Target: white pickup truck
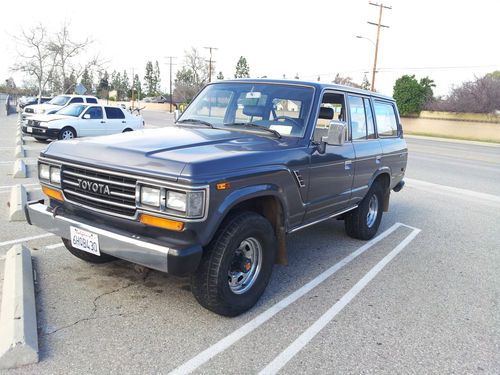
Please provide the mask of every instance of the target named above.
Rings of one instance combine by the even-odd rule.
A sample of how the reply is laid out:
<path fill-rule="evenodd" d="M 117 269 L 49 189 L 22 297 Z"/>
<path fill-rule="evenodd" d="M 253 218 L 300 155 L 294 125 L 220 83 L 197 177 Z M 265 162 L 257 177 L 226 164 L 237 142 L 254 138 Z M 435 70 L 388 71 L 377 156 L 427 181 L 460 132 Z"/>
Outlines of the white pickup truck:
<path fill-rule="evenodd" d="M 71 104 L 78 103 L 89 103 L 96 104 L 99 102 L 95 96 L 79 95 L 58 95 L 53 98 L 49 101 L 41 104 L 28 105 L 24 107 L 22 115 L 22 120 L 25 121 L 32 117 L 36 115 L 45 114 L 50 114 L 62 108 Z"/>

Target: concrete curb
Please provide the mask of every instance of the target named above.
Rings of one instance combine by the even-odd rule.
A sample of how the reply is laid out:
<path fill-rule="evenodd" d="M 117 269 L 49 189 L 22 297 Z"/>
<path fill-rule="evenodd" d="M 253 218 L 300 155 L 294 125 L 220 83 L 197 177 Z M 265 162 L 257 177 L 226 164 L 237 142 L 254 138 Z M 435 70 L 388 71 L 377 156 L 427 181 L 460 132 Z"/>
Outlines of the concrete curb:
<path fill-rule="evenodd" d="M 11 191 L 9 205 L 9 221 L 22 221 L 26 220 L 24 209 L 24 207 L 27 203 L 27 193 L 25 188 L 21 183 L 11 188 Z"/>
<path fill-rule="evenodd" d="M 15 156 L 16 158 L 20 158 L 25 157 L 25 152 L 24 148 L 20 145 L 17 145 L 15 149 Z"/>
<path fill-rule="evenodd" d="M 23 160 L 17 159 L 14 164 L 13 171 L 13 177 L 16 178 L 26 178 L 27 176 L 27 168 L 25 163 Z"/>
<path fill-rule="evenodd" d="M 22 245 L 15 245 L 6 253 L 3 290 L 0 317 L 0 368 L 7 369 L 35 363 L 39 361 L 38 350 L 38 340 L 32 263 L 30 250 Z"/>
<path fill-rule="evenodd" d="M 16 142 L 16 146 L 22 146 L 24 143 L 24 138 L 23 140 L 22 136 L 21 136 L 17 138 Z"/>

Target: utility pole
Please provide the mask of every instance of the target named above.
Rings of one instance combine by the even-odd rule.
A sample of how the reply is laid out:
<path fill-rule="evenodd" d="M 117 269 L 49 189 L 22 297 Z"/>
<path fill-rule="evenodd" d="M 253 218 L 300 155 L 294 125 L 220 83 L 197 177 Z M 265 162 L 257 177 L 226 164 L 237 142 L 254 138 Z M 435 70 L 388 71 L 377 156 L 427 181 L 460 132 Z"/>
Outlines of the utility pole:
<path fill-rule="evenodd" d="M 390 27 L 382 24 L 382 17 L 383 9 L 392 9 L 392 7 L 388 6 L 384 6 L 383 3 L 378 4 L 380 3 L 369 2 L 370 5 L 379 7 L 379 14 L 378 23 L 376 23 L 368 21 L 368 25 L 369 24 L 376 26 L 377 26 L 377 32 L 375 48 L 374 59 L 372 74 L 371 91 L 375 91 L 375 76 L 377 67 L 378 49 L 379 45 L 380 29 L 381 27 L 388 28 Z"/>
<path fill-rule="evenodd" d="M 209 50 L 210 55 L 209 62 L 209 72 L 208 81 L 211 82 L 212 70 L 212 63 L 214 63 L 216 62 L 212 60 L 212 52 L 213 50 L 217 50 L 219 48 L 213 47 L 204 47 L 204 48 Z"/>
<path fill-rule="evenodd" d="M 173 64 L 172 60 L 176 58 L 177 57 L 172 56 L 168 56 L 165 58 L 169 59 L 169 93 L 170 99 L 169 97 L 170 107 L 170 113 L 172 113 L 173 102 L 172 83 L 172 66 L 176 64 Z"/>
<path fill-rule="evenodd" d="M 134 68 L 132 68 L 132 86 L 131 90 L 132 100 L 132 107 L 133 109 L 135 105 L 134 90 L 135 79 L 134 72 Z"/>

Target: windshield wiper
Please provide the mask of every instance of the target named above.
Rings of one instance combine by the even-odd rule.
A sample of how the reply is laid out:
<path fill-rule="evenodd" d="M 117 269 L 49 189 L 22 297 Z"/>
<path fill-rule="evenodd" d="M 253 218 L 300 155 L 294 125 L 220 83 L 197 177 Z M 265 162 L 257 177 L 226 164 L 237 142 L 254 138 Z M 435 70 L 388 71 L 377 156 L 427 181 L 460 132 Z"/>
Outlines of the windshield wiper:
<path fill-rule="evenodd" d="M 188 118 L 190 119 L 184 119 L 176 122 L 179 123 L 187 123 L 200 124 L 205 125 L 209 127 L 214 128 L 214 126 L 210 123 L 202 120 L 194 119 Z"/>
<path fill-rule="evenodd" d="M 233 123 L 228 123 L 223 125 L 228 126 L 240 126 L 245 127 L 262 130 L 267 131 L 273 134 L 279 138 L 283 137 L 282 136 L 278 131 L 268 128 L 249 122 L 235 122 Z"/>

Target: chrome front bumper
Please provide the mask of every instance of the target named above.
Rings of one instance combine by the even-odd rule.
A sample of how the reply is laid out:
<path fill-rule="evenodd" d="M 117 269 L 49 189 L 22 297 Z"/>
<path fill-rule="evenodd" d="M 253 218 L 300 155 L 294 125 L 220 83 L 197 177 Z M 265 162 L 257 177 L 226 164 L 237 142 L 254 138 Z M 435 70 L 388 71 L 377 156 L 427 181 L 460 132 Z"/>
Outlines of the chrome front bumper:
<path fill-rule="evenodd" d="M 168 260 L 169 256 L 177 256 L 178 250 L 172 248 L 150 243 L 140 239 L 116 233 L 76 221 L 58 214 L 54 215 L 51 209 L 43 204 L 38 202 L 29 202 L 25 208 L 26 216 L 29 224 L 34 225 L 63 238 L 70 239 L 70 226 L 93 232 L 98 235 L 99 239 L 100 250 L 104 253 L 150 268 L 165 272 L 169 272 L 168 265 Z"/>

